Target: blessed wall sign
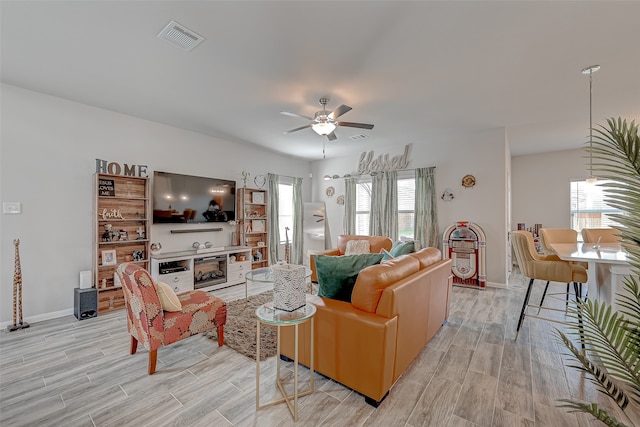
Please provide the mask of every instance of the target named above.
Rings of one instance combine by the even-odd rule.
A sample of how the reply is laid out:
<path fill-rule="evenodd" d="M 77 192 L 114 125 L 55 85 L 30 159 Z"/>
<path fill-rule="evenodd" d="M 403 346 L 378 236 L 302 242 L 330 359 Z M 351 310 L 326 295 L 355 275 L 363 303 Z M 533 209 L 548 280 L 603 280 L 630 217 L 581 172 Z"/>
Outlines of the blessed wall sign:
<path fill-rule="evenodd" d="M 406 144 L 403 154 L 390 157 L 390 154 L 382 154 L 374 158 L 375 155 L 373 150 L 368 152 L 362 152 L 359 159 L 357 172 L 360 174 L 370 174 L 374 172 L 379 172 L 406 169 L 410 163 L 409 156 L 412 144 Z"/>
<path fill-rule="evenodd" d="M 99 173 L 115 175 L 133 176 L 142 177 L 148 177 L 147 171 L 148 165 L 134 165 L 122 164 L 115 162 L 109 162 L 106 160 L 96 159 L 96 173 Z"/>

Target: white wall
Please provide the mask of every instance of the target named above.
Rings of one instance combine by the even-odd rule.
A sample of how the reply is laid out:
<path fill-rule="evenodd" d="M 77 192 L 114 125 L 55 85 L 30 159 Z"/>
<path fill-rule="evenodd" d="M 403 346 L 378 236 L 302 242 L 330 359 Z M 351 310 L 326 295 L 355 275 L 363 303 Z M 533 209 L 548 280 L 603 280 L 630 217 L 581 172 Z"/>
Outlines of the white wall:
<path fill-rule="evenodd" d="M 512 157 L 512 228 L 516 228 L 518 223 L 525 223 L 528 228 L 539 222 L 545 227 L 554 228 L 570 228 L 570 180 L 575 179 L 586 179 L 588 175 L 587 166 L 588 162 L 582 149 Z"/>
<path fill-rule="evenodd" d="M 439 230 L 441 235 L 447 227 L 456 221 L 467 220 L 477 223 L 484 230 L 487 237 L 487 271 L 488 281 L 502 284 L 506 283 L 507 224 L 506 187 L 506 145 L 504 130 L 497 129 L 476 134 L 472 141 L 466 136 L 454 136 L 438 141 L 437 148 L 429 148 L 417 142 L 413 143 L 409 168 L 436 166 L 436 186 L 438 197 Z M 317 161 L 313 163 L 313 200 L 325 201 L 327 205 L 327 217 L 330 240 L 333 248 L 337 243 L 337 236 L 343 232 L 344 207 L 336 204 L 336 196 L 344 194 L 344 183 L 343 179 L 323 181 L 321 176 L 337 174 L 341 176 L 347 173 L 353 174 L 357 170 L 358 156 L 352 157 Z M 469 173 L 476 177 L 477 183 L 473 189 L 466 189 L 461 186 L 461 178 Z M 376 152 L 375 156 L 387 153 L 391 156 L 402 154 L 402 148 L 373 148 Z M 445 188 L 451 188 L 455 196 L 453 201 L 445 202 L 439 198 Z M 336 190 L 334 197 L 327 197 L 325 191 L 328 186 L 334 186 Z"/>
<path fill-rule="evenodd" d="M 248 169 L 254 175 L 268 172 L 304 178 L 303 198 L 310 201 L 311 182 L 308 177 L 311 166 L 309 162 L 294 159 L 250 146 L 234 143 L 37 93 L 3 83 L 1 87 L 2 121 L 0 155 L 0 198 L 2 202 L 13 201 L 22 202 L 22 213 L 18 215 L 1 214 L 0 219 L 0 322 L 12 321 L 12 295 L 14 264 L 13 239 L 19 238 L 23 285 L 23 308 L 25 321 L 34 321 L 73 312 L 73 288 L 79 285 L 79 271 L 92 269 L 93 206 L 93 179 L 96 158 L 121 163 L 147 165 L 150 175 L 156 170 L 236 180 L 241 185 L 241 172 Z M 187 249 L 193 241 L 211 241 L 216 245 L 229 245 L 229 226 L 223 225 L 226 231 L 218 233 L 186 234 L 176 238 L 168 233 L 170 225 L 153 226 L 151 236 L 153 241 L 161 241 L 166 251 Z"/>

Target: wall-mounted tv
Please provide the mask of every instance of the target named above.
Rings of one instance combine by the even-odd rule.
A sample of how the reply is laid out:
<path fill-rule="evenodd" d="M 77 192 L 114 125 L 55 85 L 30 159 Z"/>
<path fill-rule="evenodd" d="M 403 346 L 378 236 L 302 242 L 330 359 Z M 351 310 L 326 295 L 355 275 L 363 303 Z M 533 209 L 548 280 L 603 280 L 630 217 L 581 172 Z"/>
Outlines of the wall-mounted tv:
<path fill-rule="evenodd" d="M 235 181 L 155 171 L 153 185 L 153 223 L 193 223 L 224 222 L 235 220 Z"/>

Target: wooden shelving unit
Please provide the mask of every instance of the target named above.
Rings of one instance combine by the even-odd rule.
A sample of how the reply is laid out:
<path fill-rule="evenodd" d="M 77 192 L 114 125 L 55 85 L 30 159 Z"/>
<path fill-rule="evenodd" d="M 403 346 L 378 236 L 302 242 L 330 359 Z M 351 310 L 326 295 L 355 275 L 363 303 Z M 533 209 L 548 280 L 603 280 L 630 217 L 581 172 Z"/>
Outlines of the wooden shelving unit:
<path fill-rule="evenodd" d="M 120 283 L 114 276 L 118 264 L 131 261 L 137 263 L 149 271 L 150 196 L 149 198 L 149 178 L 102 174 L 95 174 L 94 179 L 95 208 L 94 213 L 94 285 L 98 290 L 98 312 L 103 313 L 124 308 L 124 296 Z"/>
<path fill-rule="evenodd" d="M 238 188 L 237 204 L 238 203 L 237 215 L 239 220 L 239 225 L 240 245 L 245 245 L 251 247 L 252 263 L 252 269 L 266 267 L 270 265 L 269 261 L 268 216 L 268 198 L 267 191 L 263 189 L 245 188 Z"/>

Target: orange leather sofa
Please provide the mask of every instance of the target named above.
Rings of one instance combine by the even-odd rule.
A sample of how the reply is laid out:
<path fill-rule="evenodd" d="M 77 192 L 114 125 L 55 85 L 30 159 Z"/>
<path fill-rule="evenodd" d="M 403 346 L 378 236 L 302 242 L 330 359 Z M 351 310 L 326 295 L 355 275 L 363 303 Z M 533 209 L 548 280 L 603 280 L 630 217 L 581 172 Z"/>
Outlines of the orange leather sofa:
<path fill-rule="evenodd" d="M 317 311 L 314 320 L 314 367 L 316 371 L 364 395 L 367 403 L 377 407 L 404 371 L 448 318 L 452 281 L 451 260 L 442 260 L 440 251 L 435 248 L 426 248 L 415 253 L 404 255 L 364 269 L 358 274 L 350 303 L 316 296 L 308 296 L 308 301 L 316 305 Z M 310 321 L 299 327 L 299 363 L 310 366 Z M 281 355 L 290 358 L 294 356 L 294 328 L 281 328 Z"/>
<path fill-rule="evenodd" d="M 392 240 L 388 237 L 380 236 L 352 235 L 339 235 L 337 243 L 338 247 L 333 249 L 317 252 L 313 255 L 319 255 L 340 256 L 345 255 L 347 243 L 352 240 L 368 240 L 370 243 L 370 253 L 378 253 L 382 252 L 382 249 L 389 251 L 393 244 Z M 312 282 L 318 283 L 314 256 L 310 256 L 310 268 L 312 272 L 311 278 Z"/>

